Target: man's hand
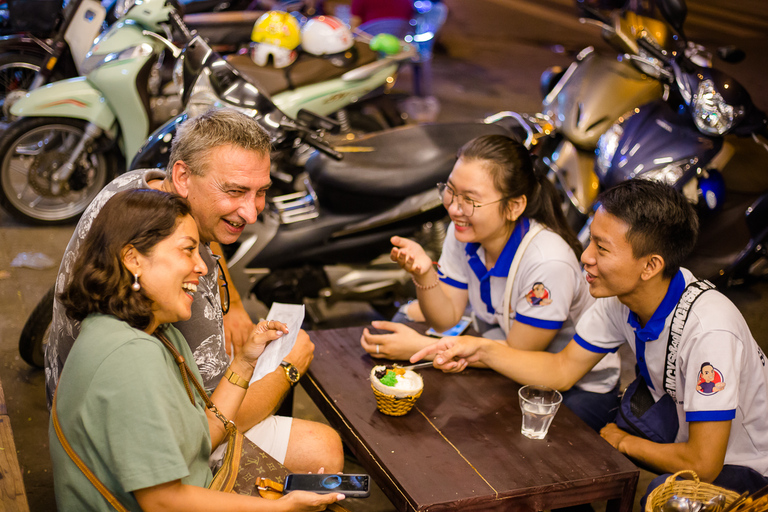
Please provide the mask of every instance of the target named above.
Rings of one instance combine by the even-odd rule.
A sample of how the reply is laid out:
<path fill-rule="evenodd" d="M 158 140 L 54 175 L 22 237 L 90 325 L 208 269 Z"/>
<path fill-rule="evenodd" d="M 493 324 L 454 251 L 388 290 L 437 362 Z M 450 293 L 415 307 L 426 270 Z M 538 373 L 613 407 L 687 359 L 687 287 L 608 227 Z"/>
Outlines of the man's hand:
<path fill-rule="evenodd" d="M 248 339 L 254 326 L 252 321 L 241 302 L 231 305 L 229 312 L 223 318 L 223 322 L 225 337 L 226 352 L 230 357 L 234 357 Z"/>
<path fill-rule="evenodd" d="M 442 370 L 445 372 L 461 372 L 470 364 L 480 362 L 480 351 L 484 343 L 488 342 L 493 343 L 497 343 L 495 341 L 471 336 L 461 336 L 457 337 L 445 337 L 436 343 L 424 348 L 415 354 L 410 358 L 410 362 L 415 363 L 425 358 L 430 355 L 434 354 L 434 367 Z"/>
<path fill-rule="evenodd" d="M 392 331 L 385 334 L 373 334 L 366 328 L 363 332 L 360 342 L 362 347 L 374 358 L 400 359 L 405 360 L 410 358 L 414 353 L 431 344 L 432 338 L 420 334 L 412 328 L 400 323 L 385 321 L 373 321 L 372 326 L 377 329 Z"/>
<path fill-rule="evenodd" d="M 310 339 L 307 333 L 303 329 L 300 330 L 293 348 L 285 358 L 285 361 L 294 365 L 303 376 L 305 374 L 314 356 L 314 344 Z"/>
<path fill-rule="evenodd" d="M 614 423 L 609 423 L 601 429 L 600 434 L 603 439 L 604 439 L 615 448 L 623 453 L 625 453 L 620 449 L 620 445 L 623 440 L 630 435 L 626 432 L 622 430 Z"/>

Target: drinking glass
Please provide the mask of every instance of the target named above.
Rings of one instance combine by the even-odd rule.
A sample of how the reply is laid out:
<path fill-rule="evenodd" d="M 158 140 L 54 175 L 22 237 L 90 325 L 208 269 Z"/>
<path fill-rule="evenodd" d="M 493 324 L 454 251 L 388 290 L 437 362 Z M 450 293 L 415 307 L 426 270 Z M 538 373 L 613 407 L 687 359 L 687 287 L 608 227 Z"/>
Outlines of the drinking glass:
<path fill-rule="evenodd" d="M 551 423 L 562 401 L 562 395 L 556 390 L 548 387 L 535 385 L 527 385 L 520 388 L 518 393 L 520 405 L 522 413 L 522 422 L 521 433 L 531 439 L 544 439 Z"/>

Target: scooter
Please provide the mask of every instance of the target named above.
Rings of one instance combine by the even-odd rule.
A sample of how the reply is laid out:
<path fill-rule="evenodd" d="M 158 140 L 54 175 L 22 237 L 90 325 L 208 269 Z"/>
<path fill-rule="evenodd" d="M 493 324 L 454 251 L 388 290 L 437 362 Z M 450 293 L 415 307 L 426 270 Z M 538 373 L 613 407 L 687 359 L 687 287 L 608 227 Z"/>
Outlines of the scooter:
<path fill-rule="evenodd" d="M 71 0 L 63 10 L 61 0 L 53 0 L 48 3 L 16 1 L 9 1 L 9 33 L 0 38 L 0 123 L 12 120 L 11 107 L 29 91 L 36 89 L 48 82 L 83 74 L 80 66 L 98 34 L 102 31 L 107 17 L 107 9 L 97 0 Z"/>
<path fill-rule="evenodd" d="M 619 54 L 609 54 L 598 52 L 591 46 L 582 50 L 566 70 L 551 68 L 542 75 L 542 91 L 544 95 L 541 113 L 530 117 L 537 130 L 549 136 L 541 138 L 535 150 L 549 177 L 561 192 L 563 210 L 571 226 L 578 231 L 585 222 L 598 191 L 598 181 L 594 171 L 594 153 L 599 137 L 621 116 L 637 106 L 662 97 L 665 90 L 655 67 L 646 63 L 646 59 L 652 60 L 647 51 L 636 42 L 641 38 L 651 42 L 655 47 L 664 48 L 670 45 L 671 31 L 667 23 L 629 11 L 612 11 L 609 16 L 587 6 L 582 6 L 591 17 L 580 19 L 585 23 L 595 24 L 601 28 L 603 37 Z M 705 64 L 709 57 L 699 48 L 693 47 L 688 51 Z M 643 60 L 630 59 L 626 56 L 643 56 Z"/>
<path fill-rule="evenodd" d="M 250 90 L 255 87 L 263 94 L 269 95 L 276 108 L 289 117 L 296 120 L 308 113 L 312 114 L 310 121 L 327 132 L 332 132 L 344 141 L 358 135 L 404 124 L 403 117 L 389 93 L 401 65 L 412 60 L 417 53 L 414 47 L 386 34 L 370 37 L 364 34 L 356 37 L 355 46 L 356 60 L 340 66 L 323 57 L 303 55 L 294 65 L 284 69 L 258 66 L 245 55 L 232 55 L 225 58 L 213 53 L 203 64 L 196 58 L 185 61 L 183 56 L 178 63 L 190 81 L 183 86 L 182 102 L 187 107 L 182 114 L 168 121 L 150 136 L 131 162 L 130 169 L 158 167 L 164 168 L 167 164 L 172 139 L 180 123 L 213 107 L 225 106 L 240 109 L 249 115 L 255 115 L 254 109 L 242 108 L 242 101 L 251 94 Z M 290 187 L 312 151 L 312 146 L 305 144 L 294 147 L 292 139 L 277 145 L 272 155 L 273 167 L 281 170 L 273 174 L 273 179 Z M 248 83 L 249 87 L 240 87 L 235 91 L 214 90 L 211 78 L 213 70 L 228 77 L 216 79 L 227 82 Z M 317 125 L 319 117 L 324 121 Z M 289 165 L 292 172 L 286 172 Z"/>
<path fill-rule="evenodd" d="M 173 114 L 180 105 L 175 95 L 163 97 L 159 71 L 166 49 L 178 56 L 179 51 L 163 34 L 170 36 L 171 25 L 187 37 L 191 36 L 170 0 L 146 0 L 131 9 L 117 22 L 99 36 L 82 64 L 84 76 L 52 83 L 29 93 L 14 104 L 10 113 L 21 118 L 9 125 L 0 138 L 0 202 L 7 211 L 21 220 L 37 224 L 70 222 L 79 215 L 124 162 L 131 159 L 151 131 Z"/>
<path fill-rule="evenodd" d="M 754 200 L 755 194 L 731 198 L 738 206 L 728 204 L 724 179 L 721 172 L 733 154 L 732 145 L 724 139 L 729 135 L 751 137 L 768 151 L 768 144 L 758 136 L 768 137 L 768 116 L 753 104 L 747 91 L 734 79 L 718 69 L 699 66 L 682 52 L 665 52 L 641 38 L 640 42 L 654 59 L 643 59 L 644 65 L 655 66 L 670 88 L 669 101 L 658 100 L 641 106 L 626 114 L 599 139 L 595 168 L 602 190 L 627 179 L 647 179 L 660 181 L 682 191 L 691 202 L 697 205 L 701 220 L 700 242 L 688 266 L 722 287 L 742 283 L 753 275 L 765 273 L 768 236 L 768 193 L 764 193 Z M 672 24 L 682 39 L 686 8 L 683 0 L 668 0 L 663 5 Z M 746 212 L 746 222 L 725 219 L 737 208 Z M 717 268 L 694 269 L 704 264 L 704 258 L 715 261 Z M 743 201 L 751 201 L 744 211 Z M 580 237 L 586 240 L 586 229 Z"/>

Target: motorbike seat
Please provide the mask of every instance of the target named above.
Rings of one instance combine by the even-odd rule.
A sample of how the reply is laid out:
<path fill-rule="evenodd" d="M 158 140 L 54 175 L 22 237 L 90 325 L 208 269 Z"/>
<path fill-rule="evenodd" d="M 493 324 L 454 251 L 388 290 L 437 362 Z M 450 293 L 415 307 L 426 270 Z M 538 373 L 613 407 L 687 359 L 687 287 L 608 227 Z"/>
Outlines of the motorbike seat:
<path fill-rule="evenodd" d="M 280 69 L 269 66 L 259 66 L 247 55 L 229 55 L 225 59 L 242 74 L 256 83 L 269 94 L 273 95 L 289 89 L 326 81 L 339 77 L 351 69 L 376 61 L 378 54 L 369 48 L 368 44 L 356 41 L 355 45 L 358 57 L 352 65 L 339 67 L 331 63 L 329 59 L 301 53 L 298 59 L 289 67 Z"/>
<path fill-rule="evenodd" d="M 481 135 L 496 134 L 510 134 L 506 129 L 498 125 L 468 122 L 415 125 L 374 133 L 335 147 L 345 155 L 339 162 L 317 152 L 307 163 L 306 168 L 314 186 L 325 207 L 355 211 L 368 208 L 373 204 L 390 204 L 434 187 L 439 182 L 445 182 L 455 162 L 458 149 L 466 142 Z"/>

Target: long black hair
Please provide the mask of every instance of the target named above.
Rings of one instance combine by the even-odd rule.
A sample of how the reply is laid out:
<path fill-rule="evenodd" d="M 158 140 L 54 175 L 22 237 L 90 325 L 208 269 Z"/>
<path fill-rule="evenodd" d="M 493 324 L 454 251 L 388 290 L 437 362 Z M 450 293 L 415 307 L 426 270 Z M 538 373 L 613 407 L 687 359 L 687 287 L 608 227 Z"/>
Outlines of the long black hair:
<path fill-rule="evenodd" d="M 484 162 L 491 174 L 496 188 L 508 200 L 499 202 L 502 215 L 507 208 L 510 200 L 522 196 L 526 196 L 527 202 L 523 215 L 536 221 L 555 232 L 569 244 L 578 259 L 583 249 L 576 235 L 567 223 L 561 208 L 559 194 L 551 182 L 535 170 L 532 159 L 527 149 L 520 143 L 509 137 L 502 135 L 486 135 L 475 138 L 464 145 L 458 152 L 458 157 L 467 160 L 476 160 Z"/>

